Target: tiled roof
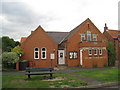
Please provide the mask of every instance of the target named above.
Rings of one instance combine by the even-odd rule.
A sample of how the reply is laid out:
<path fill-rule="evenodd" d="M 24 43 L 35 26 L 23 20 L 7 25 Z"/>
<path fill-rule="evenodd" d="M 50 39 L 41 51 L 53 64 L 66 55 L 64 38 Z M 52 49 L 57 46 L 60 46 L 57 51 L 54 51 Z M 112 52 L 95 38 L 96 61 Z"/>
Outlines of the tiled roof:
<path fill-rule="evenodd" d="M 28 38 L 26 37 L 22 37 L 20 41 L 20 43 L 22 43 Z"/>
<path fill-rule="evenodd" d="M 58 44 L 70 33 L 68 32 L 47 32 L 48 35 Z"/>
<path fill-rule="evenodd" d="M 45 32 L 58 44 L 70 33 L 68 32 Z M 28 38 L 26 37 L 22 37 L 20 41 L 20 43 L 22 43 Z"/>
<path fill-rule="evenodd" d="M 118 30 L 110 30 L 109 28 L 108 32 L 112 37 L 113 38 L 118 38 L 118 33 L 120 33 L 120 31 Z"/>

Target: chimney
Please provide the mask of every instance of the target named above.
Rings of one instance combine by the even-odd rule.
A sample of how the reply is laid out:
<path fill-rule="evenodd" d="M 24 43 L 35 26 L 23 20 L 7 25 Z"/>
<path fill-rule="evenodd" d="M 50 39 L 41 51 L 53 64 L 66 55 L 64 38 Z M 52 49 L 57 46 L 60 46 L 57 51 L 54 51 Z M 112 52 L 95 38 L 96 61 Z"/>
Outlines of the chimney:
<path fill-rule="evenodd" d="M 109 30 L 108 29 L 108 28 L 106 23 L 105 22 L 104 32 Z"/>
<path fill-rule="evenodd" d="M 33 32 L 35 31 L 31 31 L 31 35 Z"/>

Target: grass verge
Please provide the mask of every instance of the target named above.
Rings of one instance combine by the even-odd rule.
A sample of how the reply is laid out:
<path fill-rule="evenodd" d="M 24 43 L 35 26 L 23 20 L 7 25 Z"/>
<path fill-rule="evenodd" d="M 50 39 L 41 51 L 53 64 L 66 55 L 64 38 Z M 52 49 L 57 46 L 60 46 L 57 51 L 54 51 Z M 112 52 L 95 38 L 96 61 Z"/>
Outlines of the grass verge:
<path fill-rule="evenodd" d="M 80 75 L 89 77 L 97 80 L 103 82 L 111 82 L 120 81 L 119 77 L 120 79 L 119 75 L 120 76 L 119 70 L 120 72 L 120 67 L 119 69 L 117 68 L 111 68 L 109 69 L 102 69 L 92 70 L 80 71 L 76 71 L 75 73 Z"/>
<path fill-rule="evenodd" d="M 50 88 L 50 86 L 54 86 L 51 88 L 68 88 L 72 87 L 83 86 L 87 85 L 87 83 L 78 79 L 77 78 L 72 76 L 68 74 L 62 73 L 56 73 L 58 74 L 53 74 L 53 77 L 63 77 L 67 78 L 63 80 L 49 81 L 45 81 L 43 80 L 47 80 L 49 76 L 50 75 L 44 75 L 46 76 L 42 75 L 35 75 L 31 76 L 31 79 L 30 80 L 26 80 L 27 78 L 27 76 L 25 75 L 3 75 L 2 80 L 3 80 L 2 85 L 3 88 Z M 65 87 L 62 87 L 63 86 Z"/>

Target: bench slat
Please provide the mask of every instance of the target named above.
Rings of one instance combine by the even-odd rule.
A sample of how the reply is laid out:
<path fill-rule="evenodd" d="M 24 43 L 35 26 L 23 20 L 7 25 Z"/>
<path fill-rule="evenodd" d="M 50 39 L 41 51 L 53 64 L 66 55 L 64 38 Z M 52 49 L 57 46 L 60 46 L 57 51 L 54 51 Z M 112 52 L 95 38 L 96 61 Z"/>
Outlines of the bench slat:
<path fill-rule="evenodd" d="M 27 73 L 29 71 L 32 72 L 45 71 L 51 71 L 55 69 L 51 67 L 42 68 L 40 67 L 41 68 L 37 67 L 27 67 L 26 70 Z"/>
<path fill-rule="evenodd" d="M 27 73 L 24 75 L 41 75 L 50 74 L 54 74 L 52 73 Z"/>

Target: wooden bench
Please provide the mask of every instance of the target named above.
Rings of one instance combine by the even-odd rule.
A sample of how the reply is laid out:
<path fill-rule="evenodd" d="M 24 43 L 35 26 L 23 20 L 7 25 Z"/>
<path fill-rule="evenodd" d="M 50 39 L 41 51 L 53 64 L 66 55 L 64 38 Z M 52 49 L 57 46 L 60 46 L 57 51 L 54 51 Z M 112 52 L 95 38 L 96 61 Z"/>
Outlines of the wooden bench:
<path fill-rule="evenodd" d="M 53 72 L 51 72 L 55 69 L 52 67 L 26 67 L 26 74 L 24 75 L 28 75 L 28 79 L 30 79 L 30 75 L 45 75 L 50 74 L 50 79 L 52 79 L 52 76 Z"/>

